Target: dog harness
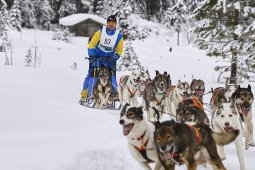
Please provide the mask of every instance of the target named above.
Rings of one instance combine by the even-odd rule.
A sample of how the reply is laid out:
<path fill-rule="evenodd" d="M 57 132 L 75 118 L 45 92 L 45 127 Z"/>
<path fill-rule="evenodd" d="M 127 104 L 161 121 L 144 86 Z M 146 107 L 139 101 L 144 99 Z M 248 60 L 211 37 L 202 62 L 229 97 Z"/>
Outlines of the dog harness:
<path fill-rule="evenodd" d="M 141 145 L 142 146 L 138 147 L 134 145 L 133 145 L 135 149 L 137 149 L 144 159 L 149 163 L 154 162 L 154 161 L 150 159 L 147 155 L 146 149 L 145 149 L 148 143 L 149 139 L 149 136 L 145 143 L 142 142 L 143 139 L 146 133 L 146 129 L 143 134 L 139 137 L 135 139 L 136 138 L 131 138 L 132 140 L 136 140 L 141 141 Z"/>
<path fill-rule="evenodd" d="M 121 77 L 119 83 L 119 84 L 122 89 L 124 84 L 122 83 L 128 82 L 126 81 L 130 78 L 129 77 L 128 75 Z M 128 85 L 127 87 L 128 91 L 130 94 L 130 98 L 134 97 L 135 94 L 137 90 L 137 87 L 135 91 L 132 91 L 129 87 Z M 130 81 L 131 84 L 136 87 L 138 85 L 135 85 Z"/>
<path fill-rule="evenodd" d="M 200 137 L 199 130 L 199 129 L 193 126 L 188 126 L 193 129 L 197 138 L 198 142 L 199 145 L 201 141 Z"/>

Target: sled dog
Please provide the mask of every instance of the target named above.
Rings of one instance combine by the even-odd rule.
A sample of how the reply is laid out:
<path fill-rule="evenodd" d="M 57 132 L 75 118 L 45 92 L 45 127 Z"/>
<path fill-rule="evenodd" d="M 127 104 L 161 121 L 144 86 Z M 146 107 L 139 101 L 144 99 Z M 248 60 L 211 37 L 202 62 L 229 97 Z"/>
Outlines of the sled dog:
<path fill-rule="evenodd" d="M 210 105 L 209 103 L 211 111 L 214 112 L 217 107 L 217 106 L 219 103 L 223 103 L 230 102 L 230 99 L 232 95 L 235 91 L 236 89 L 236 85 L 234 84 L 226 84 L 225 88 L 223 87 L 218 87 L 212 90 L 212 96 L 210 100 Z"/>
<path fill-rule="evenodd" d="M 234 103 L 219 103 L 212 117 L 212 126 L 214 131 L 217 132 L 230 132 L 235 130 L 239 130 L 241 132 L 235 140 L 235 142 L 236 150 L 239 161 L 240 166 L 240 170 L 245 170 L 245 166 L 244 159 L 242 144 L 242 136 L 241 125 L 240 116 L 237 112 L 236 107 L 235 109 Z M 218 152 L 222 160 L 226 159 L 226 157 L 224 151 L 224 146 L 217 146 Z"/>
<path fill-rule="evenodd" d="M 182 102 L 184 98 L 188 96 L 190 93 L 190 87 L 188 82 L 182 82 L 179 80 L 176 87 L 174 87 L 174 89 L 170 91 L 167 104 L 167 109 L 170 115 L 171 119 L 174 119 L 175 121 L 176 115 L 176 111 L 180 102 Z"/>
<path fill-rule="evenodd" d="M 144 110 L 146 110 L 148 114 L 148 120 L 151 121 L 153 120 L 151 119 L 156 119 L 155 116 L 155 110 L 156 108 L 159 112 L 159 118 L 157 119 L 161 119 L 162 115 L 165 111 L 166 97 L 166 93 L 170 85 L 170 75 L 165 72 L 162 74 L 158 73 L 160 72 L 156 70 L 156 75 L 154 79 L 146 86 L 145 91 L 143 96 L 144 102 Z"/>
<path fill-rule="evenodd" d="M 241 89 L 240 84 L 237 89 L 233 94 L 231 98 L 232 101 L 234 102 L 237 109 L 240 115 L 243 122 L 244 122 L 244 126 L 245 144 L 245 148 L 248 149 L 250 145 L 251 146 L 254 147 L 253 134 L 252 112 L 252 104 L 254 100 L 254 98 L 253 94 L 251 90 L 251 86 L 249 84 L 247 88 L 242 88 Z"/>
<path fill-rule="evenodd" d="M 200 102 L 203 102 L 203 97 L 205 90 L 205 84 L 203 80 L 199 79 L 193 79 L 190 85 L 191 93 L 192 94 L 198 97 L 200 97 L 198 98 L 202 101 Z"/>
<path fill-rule="evenodd" d="M 137 97 L 141 95 L 141 94 L 144 90 L 144 86 L 146 85 L 146 82 L 148 82 L 149 78 L 148 72 L 145 71 L 141 69 L 139 70 L 133 70 L 131 73 L 131 75 L 126 75 L 121 77 L 119 83 L 119 96 L 122 106 L 128 103 L 133 106 L 137 106 L 138 102 Z"/>
<path fill-rule="evenodd" d="M 181 122 L 189 125 L 193 125 L 199 123 L 203 123 L 209 125 L 209 120 L 205 112 L 204 111 L 203 105 L 200 99 L 196 96 L 191 95 L 185 99 L 181 102 L 179 103 L 176 115 L 176 118 L 177 122 Z"/>
<path fill-rule="evenodd" d="M 173 120 L 156 124 L 156 128 L 154 133 L 155 143 L 157 147 L 159 155 L 159 158 L 166 170 L 175 170 L 175 164 L 180 165 L 185 164 L 188 170 L 196 170 L 198 165 L 207 163 L 208 161 L 214 170 L 226 170 L 217 152 L 216 144 L 221 145 L 225 145 L 235 140 L 240 131 L 236 130 L 231 132 L 218 133 L 214 133 L 207 125 L 203 124 L 198 124 L 194 126 L 189 126 L 185 124 L 181 123 L 177 123 Z"/>
<path fill-rule="evenodd" d="M 153 162 L 157 163 L 155 165 L 155 170 L 161 170 L 163 168 L 160 161 L 159 161 L 157 152 L 156 147 L 154 141 L 154 136 L 155 126 L 150 122 L 143 118 L 143 111 L 142 107 L 134 107 L 130 106 L 127 102 L 123 107 L 120 114 L 120 118 L 119 122 L 123 127 L 123 135 L 127 137 L 128 143 L 128 147 L 134 159 L 138 161 L 141 166 L 146 170 L 151 170 L 149 163 Z"/>
<path fill-rule="evenodd" d="M 104 105 L 106 105 L 107 102 L 109 97 L 112 90 L 112 86 L 110 73 L 107 67 L 103 66 L 102 65 L 99 69 L 98 73 L 98 77 L 97 81 L 94 86 L 93 89 L 93 94 L 95 101 L 95 107 L 98 108 L 103 109 Z"/>

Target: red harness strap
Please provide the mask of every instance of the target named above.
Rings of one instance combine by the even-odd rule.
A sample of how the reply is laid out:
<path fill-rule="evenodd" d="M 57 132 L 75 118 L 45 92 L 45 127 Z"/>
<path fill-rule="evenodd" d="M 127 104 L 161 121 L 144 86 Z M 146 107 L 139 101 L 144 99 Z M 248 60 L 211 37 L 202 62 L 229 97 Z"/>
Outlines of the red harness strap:
<path fill-rule="evenodd" d="M 198 144 L 200 144 L 201 140 L 199 132 L 199 129 L 195 127 L 191 126 L 188 126 L 193 129 L 198 140 Z"/>

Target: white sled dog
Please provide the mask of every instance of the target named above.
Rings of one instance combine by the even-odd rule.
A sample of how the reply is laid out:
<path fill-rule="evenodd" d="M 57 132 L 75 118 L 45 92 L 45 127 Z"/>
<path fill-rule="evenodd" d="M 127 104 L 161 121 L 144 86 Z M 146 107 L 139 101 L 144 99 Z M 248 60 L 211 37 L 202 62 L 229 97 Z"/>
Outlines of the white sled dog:
<path fill-rule="evenodd" d="M 137 106 L 138 104 L 137 96 L 138 97 L 139 97 L 143 94 L 145 86 L 149 80 L 149 76 L 148 71 L 146 71 L 142 69 L 138 70 L 133 70 L 131 73 L 131 75 L 126 75 L 121 77 L 119 81 L 119 96 L 122 107 L 123 106 L 127 103 L 128 103 L 132 106 Z"/>
<path fill-rule="evenodd" d="M 121 110 L 119 123 L 123 126 L 123 135 L 127 137 L 128 143 L 128 147 L 134 159 L 138 161 L 141 166 L 146 170 L 151 170 L 149 163 L 156 162 L 154 170 L 164 170 L 164 169 L 158 157 L 158 152 L 157 152 L 154 140 L 154 136 L 155 126 L 150 122 L 143 118 L 143 111 L 142 107 L 133 107 L 131 106 L 127 103 Z"/>
<path fill-rule="evenodd" d="M 188 82 L 185 82 L 187 81 L 182 82 L 179 80 L 176 87 L 172 88 L 174 89 L 170 91 L 167 102 L 167 109 L 170 115 L 170 118 L 175 120 L 176 118 L 176 111 L 180 102 L 182 102 L 184 98 L 188 96 L 190 93 L 190 86 Z"/>
<path fill-rule="evenodd" d="M 239 130 L 240 134 L 237 137 L 234 142 L 236 147 L 237 156 L 238 156 L 240 166 L 240 170 L 245 170 L 245 165 L 243 152 L 242 141 L 242 135 L 240 117 L 233 102 L 229 103 L 219 103 L 212 117 L 212 123 L 213 131 L 218 132 L 228 132 L 234 130 Z M 221 159 L 223 160 L 226 159 L 225 153 L 224 150 L 224 146 L 218 146 L 217 144 L 217 149 Z"/>

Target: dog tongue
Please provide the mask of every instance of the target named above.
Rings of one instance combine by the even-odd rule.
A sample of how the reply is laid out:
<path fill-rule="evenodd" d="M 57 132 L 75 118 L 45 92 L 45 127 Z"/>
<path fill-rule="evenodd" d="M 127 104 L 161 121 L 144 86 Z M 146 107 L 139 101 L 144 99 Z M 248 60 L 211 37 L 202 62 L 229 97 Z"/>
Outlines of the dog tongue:
<path fill-rule="evenodd" d="M 172 154 L 169 152 L 165 152 L 163 153 L 164 155 L 165 160 L 168 160 L 172 158 Z"/>
<path fill-rule="evenodd" d="M 133 126 L 132 124 L 127 124 L 129 125 L 123 125 L 123 134 L 124 136 L 128 135 L 130 131 Z"/>
<path fill-rule="evenodd" d="M 243 113 L 246 117 L 247 116 L 249 112 L 249 108 L 242 108 Z"/>

